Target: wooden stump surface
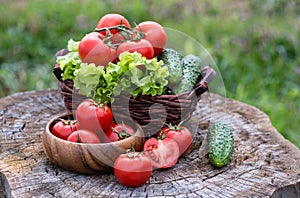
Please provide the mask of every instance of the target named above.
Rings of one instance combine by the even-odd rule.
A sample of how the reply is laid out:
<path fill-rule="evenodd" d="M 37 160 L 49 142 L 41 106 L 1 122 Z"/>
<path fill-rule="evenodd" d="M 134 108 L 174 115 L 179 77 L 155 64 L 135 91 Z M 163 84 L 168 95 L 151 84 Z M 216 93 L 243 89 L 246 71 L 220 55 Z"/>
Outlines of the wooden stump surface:
<path fill-rule="evenodd" d="M 163 170 L 155 170 L 151 178 L 145 185 L 135 188 L 124 187 L 118 182 L 112 173 L 101 173 L 94 175 L 84 175 L 66 171 L 50 163 L 43 150 L 41 139 L 41 135 L 48 121 L 55 116 L 66 113 L 58 90 L 45 90 L 14 94 L 10 96 L 0 99 L 0 197 L 14 197 L 18 198 L 25 197 L 300 197 L 300 151 L 293 145 L 282 137 L 271 124 L 267 115 L 256 108 L 237 101 L 224 98 L 214 94 L 207 93 L 203 95 L 192 118 L 187 125 L 193 134 L 193 141 L 190 151 L 186 155 L 182 156 L 174 167 Z M 208 162 L 206 134 L 209 124 L 220 121 L 227 124 L 233 129 L 235 142 L 235 151 L 229 164 L 225 167 L 218 169 L 212 167 Z"/>

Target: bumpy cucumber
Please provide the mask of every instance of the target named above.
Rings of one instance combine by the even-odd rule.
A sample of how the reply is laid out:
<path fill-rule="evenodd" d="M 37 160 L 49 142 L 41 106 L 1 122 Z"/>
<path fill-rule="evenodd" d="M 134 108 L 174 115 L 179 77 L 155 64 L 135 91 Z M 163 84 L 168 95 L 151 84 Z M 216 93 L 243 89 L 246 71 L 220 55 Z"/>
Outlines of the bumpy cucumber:
<path fill-rule="evenodd" d="M 182 77 L 180 83 L 175 86 L 174 91 L 176 94 L 192 90 L 196 83 L 198 79 L 201 74 L 201 62 L 200 58 L 196 56 L 191 54 L 184 57 L 181 62 L 182 66 Z"/>
<path fill-rule="evenodd" d="M 163 61 L 165 65 L 167 65 L 170 74 L 168 79 L 169 83 L 173 84 L 178 83 L 182 75 L 182 67 L 181 63 L 182 55 L 176 51 L 172 49 L 168 48 L 165 48 L 160 55 L 158 55 L 157 59 Z"/>
<path fill-rule="evenodd" d="M 226 124 L 222 123 L 216 123 L 209 127 L 207 137 L 208 141 L 209 151 L 208 155 L 209 155 L 210 162 L 213 166 L 218 168 L 226 166 L 232 155 L 234 147 L 234 141 L 233 134 L 230 128 Z"/>

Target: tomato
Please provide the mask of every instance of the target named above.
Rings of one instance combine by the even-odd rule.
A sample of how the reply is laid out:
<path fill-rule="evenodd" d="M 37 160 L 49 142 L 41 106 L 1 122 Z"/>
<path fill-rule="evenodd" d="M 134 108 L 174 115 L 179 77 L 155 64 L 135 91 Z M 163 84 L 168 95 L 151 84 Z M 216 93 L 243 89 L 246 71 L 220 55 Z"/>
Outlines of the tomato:
<path fill-rule="evenodd" d="M 125 37 L 121 34 L 123 33 L 116 33 L 112 35 L 111 36 L 109 39 L 109 41 L 112 43 L 110 44 L 114 44 L 118 45 L 128 40 L 129 39 Z"/>
<path fill-rule="evenodd" d="M 124 42 L 119 45 L 117 49 L 117 55 L 119 58 L 119 55 L 123 52 L 127 51 L 131 53 L 135 52 L 135 51 L 139 53 L 143 56 L 147 58 L 148 59 L 152 59 L 154 56 L 154 50 L 150 42 L 144 39 L 139 39 L 141 40 L 134 41 L 130 41 Z"/>
<path fill-rule="evenodd" d="M 114 174 L 118 181 L 122 184 L 126 186 L 133 187 L 141 186 L 147 182 L 151 176 L 152 174 L 152 162 L 144 153 L 134 152 L 128 152 L 130 153 L 120 155 L 115 161 L 113 166 L 114 170 Z"/>
<path fill-rule="evenodd" d="M 170 138 L 174 140 L 177 143 L 179 147 L 179 154 L 181 155 L 186 154 L 190 147 L 192 142 L 192 136 L 190 132 L 186 127 L 178 125 L 179 126 L 175 126 L 169 125 L 169 126 L 162 129 L 158 132 L 158 137 L 161 139 L 166 138 Z"/>
<path fill-rule="evenodd" d="M 107 14 L 102 17 L 101 18 L 98 22 L 97 27 L 96 25 L 97 30 L 99 28 L 103 28 L 117 26 L 121 24 L 130 29 L 131 27 L 127 19 L 123 16 L 119 14 L 113 13 L 109 14 Z M 112 34 L 114 34 L 118 32 L 118 30 L 114 29 L 109 32 Z M 106 31 L 101 31 L 100 33 L 105 36 L 107 35 Z"/>
<path fill-rule="evenodd" d="M 113 142 L 122 140 L 127 138 L 134 134 L 136 132 L 130 126 L 123 123 L 121 124 L 113 123 L 105 133 L 106 135 L 106 142 Z"/>
<path fill-rule="evenodd" d="M 103 103 L 98 104 L 96 103 L 92 100 L 83 100 L 78 106 L 75 113 L 77 121 L 78 121 L 79 125 L 79 129 L 84 129 L 94 131 L 100 138 L 104 135 L 104 131 L 106 131 L 112 123 L 113 119 L 113 115 L 110 107 Z"/>
<path fill-rule="evenodd" d="M 60 120 L 59 122 L 55 123 L 55 124 L 52 128 L 52 134 L 62 139 L 66 140 L 71 133 L 77 130 L 78 126 L 77 121 L 75 120 Z"/>
<path fill-rule="evenodd" d="M 92 32 L 87 34 L 80 40 L 78 51 L 80 59 L 85 63 L 93 63 L 98 66 L 100 65 L 105 67 L 106 66 L 107 66 L 109 62 L 114 60 L 116 57 L 116 50 L 112 48 L 111 48 L 106 44 L 103 41 L 104 36 L 100 34 L 97 32 Z"/>
<path fill-rule="evenodd" d="M 92 131 L 82 129 L 78 129 L 80 130 L 75 131 L 68 136 L 67 141 L 69 141 L 79 143 L 87 143 L 94 144 L 101 143 L 101 142 L 98 136 Z"/>
<path fill-rule="evenodd" d="M 159 23 L 152 21 L 145 21 L 140 23 L 133 29 L 140 31 L 144 33 L 144 39 L 149 41 L 153 47 L 154 49 L 154 56 L 156 56 L 160 54 L 167 43 L 167 35 L 164 29 Z"/>
<path fill-rule="evenodd" d="M 155 168 L 168 168 L 174 165 L 177 161 L 179 157 L 179 148 L 177 144 L 173 139 L 169 138 L 165 138 L 161 140 L 154 138 L 150 138 L 145 142 L 144 146 L 144 150 L 149 158 L 152 160 L 152 163 Z"/>

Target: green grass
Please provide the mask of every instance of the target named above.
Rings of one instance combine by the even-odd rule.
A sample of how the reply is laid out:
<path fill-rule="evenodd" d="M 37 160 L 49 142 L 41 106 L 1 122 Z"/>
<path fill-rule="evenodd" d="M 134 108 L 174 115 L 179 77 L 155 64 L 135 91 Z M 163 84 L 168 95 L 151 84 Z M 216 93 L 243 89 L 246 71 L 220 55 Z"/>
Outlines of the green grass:
<path fill-rule="evenodd" d="M 21 0 L 9 1 L 1 1 L 0 12 L 0 98 L 12 93 L 29 90 L 35 90 L 58 87 L 51 70 L 54 63 L 54 55 L 57 50 L 64 48 L 68 39 L 73 38 L 77 41 L 86 33 L 92 30 L 101 16 L 107 13 L 114 12 L 120 13 L 127 17 L 130 22 L 140 22 L 144 20 L 154 20 L 159 22 L 164 26 L 180 30 L 196 39 L 210 52 L 222 75 L 226 90 L 226 96 L 258 107 L 269 115 L 274 126 L 287 138 L 300 148 L 300 141 L 299 128 L 300 118 L 299 114 L 300 108 L 300 45 L 299 17 L 300 4 L 296 1 L 274 0 L 258 1 L 260 0 L 239 1 L 235 0 L 187 1 L 172 0 L 160 1 L 156 0 L 148 1 L 131 0 L 97 1 L 90 0 L 80 1 L 37 0 L 25 1 Z"/>

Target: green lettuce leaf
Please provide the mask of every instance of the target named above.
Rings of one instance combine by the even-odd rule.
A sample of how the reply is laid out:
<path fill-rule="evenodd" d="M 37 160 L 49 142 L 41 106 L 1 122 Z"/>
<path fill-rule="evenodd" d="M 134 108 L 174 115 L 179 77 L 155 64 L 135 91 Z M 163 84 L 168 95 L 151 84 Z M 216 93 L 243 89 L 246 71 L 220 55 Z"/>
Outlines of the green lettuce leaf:
<path fill-rule="evenodd" d="M 140 54 L 136 52 L 132 53 L 126 52 L 120 55 L 120 60 L 117 64 L 122 68 L 128 69 L 128 71 L 123 74 L 120 85 L 120 89 L 124 91 L 128 91 L 135 98 L 138 94 L 155 96 L 156 95 L 161 95 L 163 92 L 165 87 L 168 83 L 167 78 L 169 74 L 167 66 L 163 66 L 163 61 L 158 61 L 154 58 L 155 59 L 148 60 Z"/>
<path fill-rule="evenodd" d="M 148 60 L 140 54 L 136 52 L 133 53 L 125 52 L 119 56 L 120 61 L 115 64 L 110 62 L 106 68 L 98 66 L 94 64 L 87 64 L 81 63 L 79 68 L 74 71 L 74 87 L 79 90 L 79 93 L 89 97 L 93 97 L 94 100 L 99 100 L 102 102 L 113 102 L 113 97 L 117 97 L 123 91 L 129 92 L 134 98 L 139 94 L 155 96 L 163 94 L 164 89 L 168 83 L 167 78 L 169 74 L 167 66 L 163 66 L 163 62 L 156 59 Z"/>
<path fill-rule="evenodd" d="M 79 69 L 81 64 L 81 61 L 79 57 L 78 52 L 71 52 L 67 54 L 66 55 L 57 57 L 57 62 L 60 66 L 61 70 L 63 71 L 62 74 L 63 80 L 74 80 L 74 74 L 75 70 Z"/>
<path fill-rule="evenodd" d="M 68 41 L 67 48 L 70 52 L 77 52 L 78 50 L 79 45 L 80 41 L 75 41 L 72 39 L 71 39 Z"/>
<path fill-rule="evenodd" d="M 71 39 L 68 42 L 67 49 L 68 47 L 69 53 L 67 54 L 62 56 L 58 56 L 56 62 L 59 64 L 62 71 L 62 79 L 65 80 L 71 80 L 73 81 L 75 77 L 74 74 L 75 70 L 79 69 L 80 68 L 81 60 L 78 53 L 78 47 L 80 42 L 78 40 L 77 42 Z"/>
<path fill-rule="evenodd" d="M 104 71 L 104 67 L 99 66 L 97 67 L 93 64 L 82 63 L 80 66 L 80 69 L 77 69 L 74 73 L 75 76 L 74 81 L 74 85 L 79 91 L 79 93 L 88 97 L 93 97 L 93 93 L 95 92 L 97 85 L 98 87 L 100 77 L 103 75 Z"/>

